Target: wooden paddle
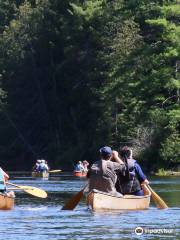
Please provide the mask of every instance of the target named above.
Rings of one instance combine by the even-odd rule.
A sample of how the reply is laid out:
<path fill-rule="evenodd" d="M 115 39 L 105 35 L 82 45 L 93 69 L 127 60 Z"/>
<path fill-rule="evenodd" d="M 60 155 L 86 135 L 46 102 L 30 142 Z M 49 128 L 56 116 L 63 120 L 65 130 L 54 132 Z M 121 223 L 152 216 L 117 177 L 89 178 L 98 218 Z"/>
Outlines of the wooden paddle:
<path fill-rule="evenodd" d="M 77 205 L 80 201 L 83 195 L 84 191 L 88 185 L 87 183 L 82 190 L 78 192 L 78 193 L 68 200 L 68 201 L 62 208 L 62 210 L 73 210 Z"/>
<path fill-rule="evenodd" d="M 157 193 L 153 191 L 151 187 L 148 185 L 147 186 L 151 193 L 151 195 L 153 199 L 153 200 L 155 203 L 157 207 L 157 208 L 161 209 L 165 209 L 168 208 L 167 204 L 163 201 Z"/>
<path fill-rule="evenodd" d="M 49 173 L 55 173 L 62 172 L 62 170 L 50 170 Z"/>
<path fill-rule="evenodd" d="M 17 187 L 17 188 L 22 190 L 26 192 L 27 193 L 40 198 L 45 198 L 47 197 L 47 193 L 43 190 L 35 187 L 29 186 L 21 186 L 7 182 L 6 183 L 6 184 Z"/>

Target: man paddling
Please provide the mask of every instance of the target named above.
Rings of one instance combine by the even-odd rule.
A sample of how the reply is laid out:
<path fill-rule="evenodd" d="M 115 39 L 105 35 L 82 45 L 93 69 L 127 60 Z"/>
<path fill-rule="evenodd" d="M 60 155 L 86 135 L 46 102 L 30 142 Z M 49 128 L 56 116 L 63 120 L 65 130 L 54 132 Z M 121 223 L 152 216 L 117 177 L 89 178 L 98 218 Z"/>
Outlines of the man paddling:
<path fill-rule="evenodd" d="M 115 186 L 117 178 L 117 173 L 120 174 L 124 174 L 125 172 L 125 165 L 118 156 L 118 154 L 116 151 L 112 151 L 111 147 L 105 146 L 100 149 L 100 157 L 101 159 L 93 164 L 90 169 L 88 173 L 89 181 L 89 191 L 93 190 L 94 189 L 105 192 L 109 193 L 115 196 L 121 197 L 123 195 L 116 191 Z M 117 162 L 112 162 L 111 160 L 112 156 L 116 161 Z"/>
<path fill-rule="evenodd" d="M 0 193 L 4 194 L 10 197 L 15 197 L 15 195 L 13 191 L 7 192 L 6 189 L 6 182 L 8 181 L 9 177 L 9 176 L 0 166 Z"/>

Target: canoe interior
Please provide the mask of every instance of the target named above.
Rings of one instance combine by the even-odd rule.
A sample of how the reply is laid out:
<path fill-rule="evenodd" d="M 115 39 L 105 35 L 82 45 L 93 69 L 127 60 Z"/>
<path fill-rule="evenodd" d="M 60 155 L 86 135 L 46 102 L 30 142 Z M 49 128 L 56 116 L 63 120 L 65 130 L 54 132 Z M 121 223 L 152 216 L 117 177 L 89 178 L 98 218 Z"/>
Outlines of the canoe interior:
<path fill-rule="evenodd" d="M 13 197 L 9 197 L 3 194 L 0 194 L 0 210 L 11 210 L 14 206 L 14 198 Z"/>
<path fill-rule="evenodd" d="M 48 178 L 49 176 L 49 172 L 32 172 L 32 177 L 35 178 Z"/>
<path fill-rule="evenodd" d="M 151 192 L 146 188 L 148 187 L 143 187 L 144 195 L 145 196 L 125 195 L 122 197 L 116 197 L 111 195 L 107 193 L 99 192 L 101 191 L 94 190 L 89 193 L 87 197 L 87 204 L 91 209 L 96 211 L 97 210 L 140 210 L 147 209 L 149 208 Z"/>

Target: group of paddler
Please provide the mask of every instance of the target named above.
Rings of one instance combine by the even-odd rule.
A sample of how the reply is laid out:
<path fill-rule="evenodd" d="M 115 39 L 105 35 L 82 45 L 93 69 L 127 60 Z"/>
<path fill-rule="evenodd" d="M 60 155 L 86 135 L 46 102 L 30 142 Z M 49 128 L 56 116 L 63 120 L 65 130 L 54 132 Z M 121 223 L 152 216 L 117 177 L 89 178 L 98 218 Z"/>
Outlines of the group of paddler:
<path fill-rule="evenodd" d="M 84 161 L 78 161 L 75 166 L 74 171 L 74 176 L 80 177 L 84 177 L 87 176 L 88 169 L 89 163 L 87 160 L 82 160 Z"/>
<path fill-rule="evenodd" d="M 45 198 L 47 197 L 47 193 L 42 189 L 30 186 L 20 186 L 9 182 L 9 176 L 1 167 L 0 170 L 0 209 L 2 209 L 4 210 L 13 208 L 15 195 L 14 192 L 14 190 L 20 190 L 25 192 L 31 195 L 41 198 Z M 37 160 L 35 165 L 36 169 L 33 169 L 37 171 L 37 172 L 41 172 L 46 171 L 54 173 L 61 172 L 61 170 L 53 170 L 49 171 L 49 168 L 45 160 Z M 7 185 L 13 186 L 13 188 L 7 188 Z"/>
<path fill-rule="evenodd" d="M 50 166 L 49 168 L 48 163 L 46 160 L 42 159 L 37 159 L 35 164 L 34 165 L 32 169 L 32 177 L 35 178 L 41 178 L 48 179 L 49 175 L 49 173 L 58 173 L 62 171 L 63 170 L 57 169 L 59 170 L 50 170 Z"/>
<path fill-rule="evenodd" d="M 47 161 L 43 159 L 37 159 L 35 165 L 33 167 L 33 171 L 38 172 L 48 172 L 49 171 L 49 167 Z"/>
<path fill-rule="evenodd" d="M 100 160 L 96 162 L 92 165 L 88 174 L 89 178 L 89 187 L 90 191 L 93 189 L 97 189 L 97 190 L 109 193 L 115 196 L 120 196 L 128 194 L 139 196 L 143 196 L 144 194 L 140 184 L 150 184 L 143 172 L 139 164 L 134 160 L 132 155 L 132 151 L 129 147 L 125 146 L 120 150 L 120 154 L 116 151 L 111 149 L 111 147 L 105 146 L 100 149 Z"/>
<path fill-rule="evenodd" d="M 99 149 L 100 156 L 100 160 L 93 163 L 88 172 L 87 176 L 89 179 L 88 184 L 79 192 L 74 196 L 64 205 L 62 209 L 66 210 L 70 210 L 74 209 L 79 202 L 82 196 L 84 191 L 88 189 L 89 193 L 94 189 L 111 195 L 115 197 L 122 197 L 122 198 L 126 195 L 143 196 L 144 192 L 142 188 L 143 185 L 147 186 L 151 194 L 153 199 L 158 207 L 159 208 L 167 208 L 167 206 L 163 200 L 150 188 L 149 183 L 146 177 L 137 161 L 133 159 L 132 149 L 126 146 L 122 147 L 119 153 L 117 151 L 113 150 L 109 146 L 105 146 Z"/>
<path fill-rule="evenodd" d="M 167 206 L 163 200 L 150 188 L 149 183 L 140 166 L 134 158 L 133 160 L 132 149 L 126 146 L 121 149 L 119 153 L 108 146 L 105 146 L 99 149 L 100 159 L 92 164 L 88 171 L 87 176 L 89 180 L 87 185 L 79 192 L 74 196 L 63 206 L 62 210 L 73 210 L 79 202 L 83 195 L 86 188 L 89 193 L 95 189 L 98 191 L 106 193 L 111 195 L 111 196 L 123 198 L 125 194 L 126 195 L 143 196 L 144 194 L 142 187 L 142 185 L 146 185 L 151 193 L 152 197 L 156 204 L 160 208 L 167 208 Z M 37 188 L 29 186 L 21 186 L 14 184 L 8 182 L 9 177 L 7 173 L 0 168 L 0 194 L 8 198 L 14 198 L 15 196 L 13 191 L 8 192 L 6 186 L 7 185 L 11 185 L 15 187 L 14 189 L 11 188 L 11 190 L 15 190 L 19 189 L 37 197 L 46 198 L 47 194 L 44 190 Z M 38 162 L 37 160 L 37 168 L 42 163 L 43 167 L 44 162 Z M 52 172 L 62 171 L 60 170 L 52 170 Z"/>

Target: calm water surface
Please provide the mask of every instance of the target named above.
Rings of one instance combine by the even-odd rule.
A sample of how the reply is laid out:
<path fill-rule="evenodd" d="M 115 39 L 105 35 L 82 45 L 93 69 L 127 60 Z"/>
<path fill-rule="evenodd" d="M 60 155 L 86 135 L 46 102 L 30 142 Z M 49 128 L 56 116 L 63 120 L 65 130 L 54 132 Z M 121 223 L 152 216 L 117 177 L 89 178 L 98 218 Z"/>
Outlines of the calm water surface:
<path fill-rule="evenodd" d="M 67 173 L 62 173 L 59 175 L 50 177 L 49 180 L 33 179 L 29 176 L 17 175 L 12 177 L 11 182 L 20 185 L 28 185 L 41 188 L 48 192 L 48 199 L 43 199 L 37 198 L 20 191 L 16 192 L 16 196 L 15 209 L 8 211 L 0 211 L 0 239 L 4 239 L 5 235 L 8 240 L 22 240 L 26 239 L 31 240 L 52 240 L 68 239 L 71 240 L 92 240 L 107 239 L 111 240 L 128 239 L 180 239 L 180 205 L 179 201 L 180 193 L 180 181 L 179 177 L 168 177 L 150 178 L 151 182 L 151 186 L 163 199 L 168 205 L 170 209 L 164 210 L 158 210 L 152 202 L 149 210 L 138 211 L 106 212 L 94 213 L 87 209 L 84 197 L 74 211 L 64 211 L 60 209 L 68 199 L 79 191 L 86 183 L 86 179 L 74 177 Z M 140 236 L 136 235 L 134 231 L 136 227 L 141 227 L 145 230 L 151 231 L 151 233 L 145 233 Z M 157 234 L 158 229 L 167 233 L 159 232 Z"/>

